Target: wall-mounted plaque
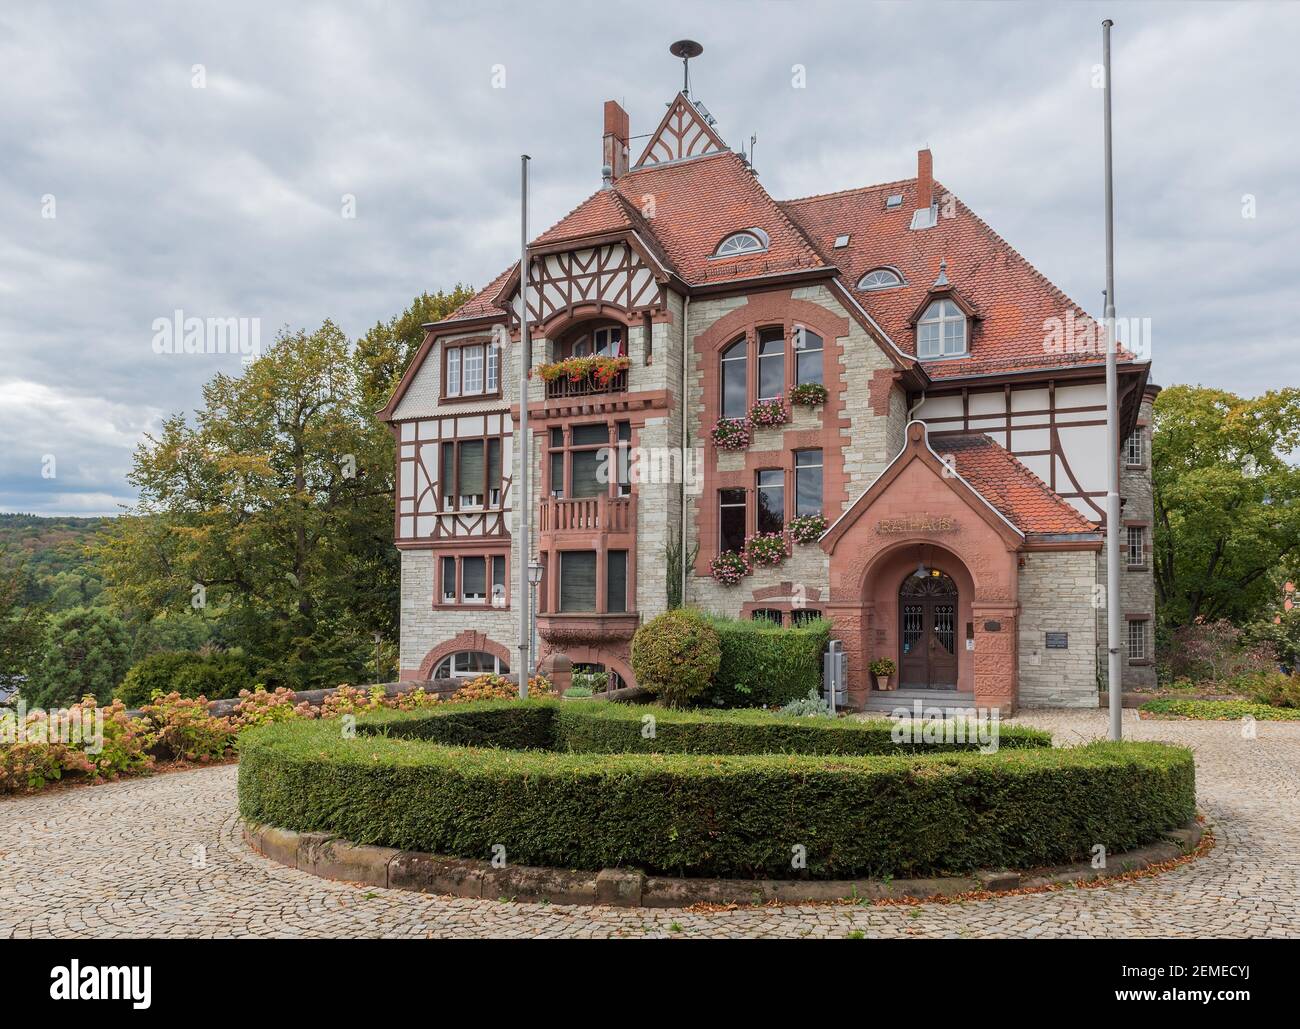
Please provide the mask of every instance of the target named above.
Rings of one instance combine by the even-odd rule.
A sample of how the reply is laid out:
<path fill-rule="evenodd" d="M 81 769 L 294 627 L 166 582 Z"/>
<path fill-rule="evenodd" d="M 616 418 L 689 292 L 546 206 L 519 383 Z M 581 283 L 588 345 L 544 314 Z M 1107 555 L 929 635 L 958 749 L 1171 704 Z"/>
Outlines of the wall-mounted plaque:
<path fill-rule="evenodd" d="M 925 513 L 916 513 L 906 516 L 882 519 L 876 523 L 875 529 L 878 534 L 887 535 L 919 533 L 944 533 L 958 531 L 959 526 L 956 520 L 950 516 Z"/>
<path fill-rule="evenodd" d="M 1000 621 L 992 620 L 984 621 L 984 631 L 989 632 L 1000 632 L 1002 627 Z"/>
<path fill-rule="evenodd" d="M 1047 631 L 1045 634 L 1045 645 L 1046 649 L 1068 649 L 1068 633 L 1060 631 Z"/>

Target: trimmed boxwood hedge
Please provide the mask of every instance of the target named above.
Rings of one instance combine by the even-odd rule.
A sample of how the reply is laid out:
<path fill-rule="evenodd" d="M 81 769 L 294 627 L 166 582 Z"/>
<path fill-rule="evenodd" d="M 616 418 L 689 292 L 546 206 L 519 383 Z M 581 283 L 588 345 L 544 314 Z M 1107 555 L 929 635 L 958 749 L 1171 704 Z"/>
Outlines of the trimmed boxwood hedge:
<path fill-rule="evenodd" d="M 830 636 L 831 624 L 823 619 L 815 619 L 798 626 L 784 627 L 765 620 L 723 618 L 710 615 L 706 619 L 718 634 L 721 651 L 720 664 L 701 703 L 730 708 L 780 706 L 807 696 L 810 690 L 820 690 L 822 683 L 822 656 Z"/>
<path fill-rule="evenodd" d="M 565 737 L 576 747 L 627 746 L 623 719 L 568 710 L 578 702 L 506 701 L 360 720 L 356 737 L 344 739 L 332 721 L 288 721 L 254 730 L 240 741 L 239 806 L 244 818 L 293 830 L 330 832 L 355 842 L 483 859 L 500 843 L 513 863 L 589 869 L 626 865 L 666 874 L 792 877 L 792 847 L 806 847 L 807 875 L 822 878 L 922 875 L 995 867 L 1030 867 L 1082 860 L 1098 842 L 1113 854 L 1152 841 L 1168 828 L 1184 824 L 1194 815 L 1194 768 L 1190 750 L 1156 743 L 1098 743 L 1076 748 L 1008 747 L 995 754 L 777 754 L 607 753 L 451 745 L 489 738 L 546 747 Z M 704 729 L 655 709 L 628 710 L 657 717 L 658 743 L 693 744 Z M 738 720 L 736 738 L 756 742 L 750 721 Z"/>

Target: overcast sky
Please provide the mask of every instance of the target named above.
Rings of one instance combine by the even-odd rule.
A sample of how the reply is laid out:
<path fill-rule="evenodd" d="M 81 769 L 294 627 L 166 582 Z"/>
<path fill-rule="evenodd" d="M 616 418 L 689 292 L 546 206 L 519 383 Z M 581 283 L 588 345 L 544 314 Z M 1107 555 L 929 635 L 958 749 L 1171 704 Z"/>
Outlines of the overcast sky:
<path fill-rule="evenodd" d="M 155 318 L 259 318 L 264 343 L 283 325 L 314 327 L 329 316 L 354 338 L 423 291 L 486 283 L 517 254 L 518 154 L 533 155 L 533 232 L 540 232 L 600 185 L 601 102 L 614 97 L 630 112 L 633 135 L 651 132 L 681 80 L 667 44 L 684 36 L 704 43 L 691 83 L 733 148 L 757 134 L 756 168 L 778 200 L 914 176 L 918 146 L 932 147 L 936 176 L 1077 301 L 1099 314 L 1103 281 L 1101 93 L 1093 84 L 1102 17 L 1114 16 L 1118 306 L 1121 314 L 1151 318 L 1155 381 L 1210 383 L 1251 395 L 1299 379 L 1300 348 L 1294 297 L 1300 277 L 1299 76 L 1300 4 L 936 4 L 765 2 L 671 3 L 274 3 L 228 0 L 208 4 L 7 4 L 0 16 L 0 512 L 112 514 L 133 497 L 125 478 L 135 444 L 166 412 L 195 408 L 201 383 L 218 370 L 238 371 L 239 356 L 154 353 Z M 794 65 L 805 67 L 806 87 L 794 88 Z M 344 195 L 355 197 L 355 218 L 344 217 Z"/>

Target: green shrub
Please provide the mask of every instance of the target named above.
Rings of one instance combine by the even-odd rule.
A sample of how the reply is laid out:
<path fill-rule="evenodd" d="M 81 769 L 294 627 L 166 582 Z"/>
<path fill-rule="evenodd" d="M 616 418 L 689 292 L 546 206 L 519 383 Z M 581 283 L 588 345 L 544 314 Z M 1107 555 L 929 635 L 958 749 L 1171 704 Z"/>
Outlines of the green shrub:
<path fill-rule="evenodd" d="M 174 692 L 156 699 L 142 708 L 140 720 L 151 752 L 165 759 L 199 762 L 205 762 L 225 757 L 235 743 L 236 733 L 231 720 L 210 715 L 206 702 L 198 698 L 185 698 Z"/>
<path fill-rule="evenodd" d="M 1174 699 L 1157 699 L 1144 704 L 1141 710 L 1150 714 L 1179 717 L 1198 720 L 1237 720 L 1248 717 L 1258 720 L 1300 720 L 1300 711 L 1294 708 L 1276 707 L 1240 700 L 1210 701 Z"/>
<path fill-rule="evenodd" d="M 700 613 L 689 609 L 674 609 L 659 615 L 640 627 L 634 636 L 631 649 L 631 662 L 638 684 L 672 707 L 681 707 L 697 702 L 707 692 L 711 679 L 719 672 L 720 646 L 717 632 Z"/>
<path fill-rule="evenodd" d="M 779 711 L 780 715 L 790 717 L 810 717 L 831 718 L 836 715 L 828 702 L 818 690 L 815 688 L 810 690 L 806 697 L 794 700 L 782 706 Z"/>
<path fill-rule="evenodd" d="M 806 697 L 811 690 L 820 691 L 822 683 L 822 658 L 831 630 L 830 623 L 819 618 L 798 626 L 787 628 L 766 620 L 744 620 L 709 616 L 707 620 L 718 634 L 721 654 L 719 668 L 706 695 L 706 703 L 722 707 L 781 706 Z"/>
<path fill-rule="evenodd" d="M 164 651 L 147 656 L 130 668 L 113 694 L 130 708 L 139 708 L 148 703 L 156 691 L 164 695 L 175 692 L 186 699 L 202 695 L 211 700 L 236 697 L 241 690 L 251 690 L 255 685 L 252 663 L 242 655 L 226 652 L 207 655 L 198 652 Z"/>
<path fill-rule="evenodd" d="M 593 689 L 589 686 L 579 685 L 577 686 L 570 686 L 564 693 L 565 697 L 569 698 L 582 699 L 593 697 Z"/>
<path fill-rule="evenodd" d="M 388 713 L 361 718 L 355 738 L 343 738 L 334 724 L 293 720 L 250 731 L 242 744 L 238 803 L 244 819 L 298 831 L 330 832 L 355 842 L 484 859 L 501 843 L 515 863 L 591 869 L 631 865 L 658 874 L 792 877 L 792 848 L 806 847 L 807 875 L 818 878 L 924 875 L 984 868 L 1041 866 L 1084 860 L 1098 842 L 1114 854 L 1151 841 L 1194 817 L 1194 766 L 1190 750 L 1157 743 L 1098 743 L 1068 750 L 1037 746 L 1003 748 L 997 754 L 961 753 L 814 756 L 806 754 L 575 753 L 485 748 L 472 732 L 505 717 L 493 736 L 544 739 L 553 731 L 572 739 L 580 709 L 613 705 L 532 701 L 467 705 L 408 716 Z M 720 720 L 653 709 L 632 709 L 634 727 L 647 714 L 657 719 L 660 745 L 669 727 L 693 728 Z M 426 741 L 452 732 L 475 746 L 441 746 Z M 785 724 L 787 731 L 829 732 L 830 722 Z"/>

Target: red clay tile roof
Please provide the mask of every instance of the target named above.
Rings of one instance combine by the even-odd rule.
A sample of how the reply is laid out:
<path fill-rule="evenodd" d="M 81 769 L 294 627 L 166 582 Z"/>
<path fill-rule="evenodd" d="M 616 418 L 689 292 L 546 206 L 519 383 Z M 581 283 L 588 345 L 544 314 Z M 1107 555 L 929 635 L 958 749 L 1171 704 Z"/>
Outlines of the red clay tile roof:
<path fill-rule="evenodd" d="M 941 436 L 930 441 L 933 448 L 941 457 L 952 453 L 959 474 L 1013 524 L 1026 534 L 1095 533 L 1095 526 L 1010 453 L 987 436 L 981 434 Z"/>
<path fill-rule="evenodd" d="M 970 357 L 923 361 L 924 369 L 933 379 L 1030 369 L 1104 363 L 1104 354 L 1051 354 L 1044 349 L 1046 318 L 1065 319 L 1072 310 L 1076 320 L 1089 316 L 954 196 L 951 217 L 943 217 L 944 187 L 936 181 L 933 190 L 942 210 L 935 226 L 927 229 L 909 229 L 918 198 L 916 180 L 912 179 L 784 202 L 780 205 L 802 226 L 812 240 L 836 263 L 850 292 L 906 353 L 915 354 L 915 331 L 909 321 L 938 277 L 941 261 L 947 259 L 947 277 L 960 294 L 975 306 L 980 316 L 970 337 Z M 863 292 L 855 287 L 865 273 L 884 266 L 902 273 L 904 286 Z M 844 233 L 851 237 L 847 247 L 834 249 L 833 240 Z M 887 197 L 902 194 L 902 204 L 887 210 Z"/>
<path fill-rule="evenodd" d="M 672 163 L 639 167 L 618 178 L 613 189 L 599 190 L 533 242 L 551 245 L 586 236 L 635 230 L 662 262 L 692 286 L 826 267 L 837 267 L 844 287 L 904 353 L 915 354 L 915 330 L 909 321 L 927 295 L 945 258 L 949 282 L 978 311 L 970 336 L 970 356 L 921 362 L 931 379 L 1102 364 L 1105 353 L 1050 353 L 1045 346 L 1047 319 L 1087 319 L 1088 315 L 956 198 L 951 198 L 951 217 L 943 216 L 948 198 L 941 184 L 934 183 L 941 213 L 935 226 L 917 231 L 909 228 L 917 201 L 916 179 L 781 202 L 772 199 L 739 155 L 726 151 Z M 717 261 L 710 257 L 723 237 L 746 228 L 761 228 L 771 240 L 768 251 L 748 258 Z M 491 303 L 512 272 L 508 269 L 447 320 L 505 314 Z M 860 291 L 855 286 L 866 272 L 879 267 L 895 268 L 905 280 L 900 288 Z M 847 247 L 834 249 L 835 237 L 846 234 L 851 238 Z M 902 204 L 887 210 L 886 198 L 901 193 Z"/>
<path fill-rule="evenodd" d="M 830 266 L 764 188 L 738 155 L 729 151 L 672 164 L 651 165 L 632 171 L 618 179 L 614 188 L 646 216 L 646 221 L 682 277 L 694 285 Z M 768 251 L 742 259 L 712 260 L 711 256 L 725 236 L 749 228 L 760 228 L 769 238 Z"/>

